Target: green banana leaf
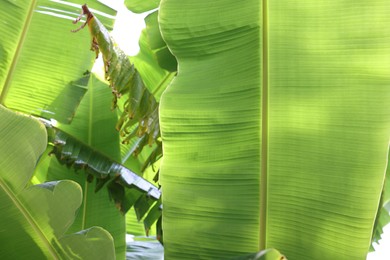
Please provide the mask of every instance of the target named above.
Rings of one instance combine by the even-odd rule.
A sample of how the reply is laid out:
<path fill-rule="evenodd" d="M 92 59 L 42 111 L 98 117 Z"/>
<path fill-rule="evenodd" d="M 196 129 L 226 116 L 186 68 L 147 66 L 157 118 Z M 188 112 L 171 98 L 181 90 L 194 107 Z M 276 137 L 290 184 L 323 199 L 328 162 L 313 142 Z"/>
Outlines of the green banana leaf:
<path fill-rule="evenodd" d="M 71 21 L 79 15 L 81 2 L 43 1 L 19 2 L 6 1 L 1 3 L 0 13 L 9 21 L 0 25 L 0 32 L 5 35 L 9 31 L 10 37 L 2 38 L 0 42 L 2 60 L 0 67 L 0 78 L 1 102 L 11 108 L 17 110 L 59 120 L 68 124 L 76 116 L 71 125 L 60 124 L 59 127 L 111 158 L 120 161 L 120 149 L 118 134 L 115 129 L 115 124 L 118 119 L 117 114 L 110 111 L 109 90 L 107 86 L 90 79 L 90 71 L 95 55 L 84 48 L 92 43 L 88 34 L 74 34 L 69 31 L 75 28 Z M 109 201 L 107 192 L 102 192 L 95 194 L 95 187 L 87 182 L 84 174 L 74 175 L 74 169 L 66 169 L 50 158 L 47 151 L 40 161 L 38 168 L 33 179 L 35 183 L 47 180 L 72 179 L 80 183 L 85 194 L 82 206 L 70 230 L 75 231 L 97 225 L 105 227 L 114 237 L 117 258 L 123 258 L 125 253 L 125 218 L 114 208 L 114 204 Z M 113 11 L 94 1 L 87 1 L 92 10 L 96 11 L 96 16 L 110 29 L 113 22 Z"/>
<path fill-rule="evenodd" d="M 115 240 L 117 258 L 123 258 L 125 251 L 125 217 L 114 207 L 115 203 L 118 209 L 124 214 L 133 206 L 137 212 L 139 208 L 150 208 L 155 204 L 161 194 L 156 187 L 117 163 L 120 159 L 119 134 L 114 128 L 118 117 L 117 113 L 110 111 L 111 95 L 109 87 L 98 79 L 92 74 L 89 83 L 89 89 L 78 110 L 71 125 L 58 125 L 59 129 L 48 124 L 49 142 L 54 145 L 53 153 L 57 159 L 53 158 L 46 170 L 42 170 L 47 175 L 45 179 L 52 180 L 69 178 L 77 182 L 82 186 L 87 198 L 83 203 L 82 210 L 78 215 L 72 229 L 78 229 L 96 225 L 102 226 L 112 234 Z M 135 222 L 128 231 L 132 232 Z M 139 222 L 143 216 L 139 215 Z M 95 178 L 97 183 L 92 183 Z M 109 198 L 116 202 L 110 202 Z M 150 199 L 146 194 L 150 195 Z"/>
<path fill-rule="evenodd" d="M 111 28 L 115 12 L 111 9 L 96 1 L 73 0 L 69 2 L 61 1 L 38 0 L 28 1 L 13 1 L 7 0 L 0 2 L 0 15 L 3 21 L 0 25 L 0 56 L 1 60 L 0 67 L 0 103 L 12 109 L 27 113 L 55 119 L 62 122 L 69 123 L 72 119 L 76 109 L 87 89 L 88 79 L 87 71 L 91 68 L 94 58 L 93 53 L 84 51 L 82 47 L 90 44 L 89 36 L 78 36 L 70 32 L 75 27 L 71 22 L 79 15 L 80 5 L 86 2 L 94 9 L 99 17 L 105 25 Z"/>
<path fill-rule="evenodd" d="M 193 1 L 161 1 L 159 19 L 162 36 L 178 61 L 178 75 L 161 97 L 160 115 L 164 154 L 161 166 L 161 180 L 164 207 L 163 216 L 165 258 L 170 259 L 226 259 L 271 247 L 280 250 L 289 259 L 366 259 L 385 175 L 390 127 L 390 73 L 390 15 L 390 2 L 381 0 L 365 1 L 286 0 L 274 1 Z"/>
<path fill-rule="evenodd" d="M 160 33 L 158 29 L 158 23 L 156 19 L 151 19 L 148 15 L 145 19 L 146 27 L 142 32 L 139 41 L 140 50 L 138 54 L 131 58 L 140 74 L 143 81 L 148 89 L 159 102 L 162 92 L 165 90 L 176 74 L 176 67 L 174 71 L 169 71 L 161 67 L 162 63 L 171 68 L 176 66 L 176 60 L 172 60 L 172 56 L 167 54 L 159 59 L 155 53 L 162 48 L 163 53 L 168 51 L 165 47 L 161 47 L 161 43 L 159 40 L 153 49 L 151 40 L 156 38 L 161 39 Z M 153 18 L 156 16 L 157 12 L 151 14 Z M 166 56 L 168 59 L 164 59 Z"/>
<path fill-rule="evenodd" d="M 136 56 L 130 57 L 147 88 L 156 99 L 157 103 L 160 99 L 160 96 L 170 83 L 175 76 L 177 63 L 174 57 L 170 53 L 165 44 L 162 40 L 157 19 L 157 12 L 154 12 L 145 18 L 146 27 L 142 32 L 139 41 L 140 51 Z M 162 147 L 160 141 L 157 145 L 153 145 L 151 150 L 146 147 L 143 148 L 143 152 L 137 156 L 142 163 L 139 170 L 144 173 L 149 166 L 153 167 L 162 155 Z M 134 153 L 140 142 L 142 142 L 142 138 L 133 138 L 129 140 L 129 145 L 121 145 L 122 159 L 132 158 L 129 156 Z M 127 101 L 123 97 L 119 102 L 119 109 L 121 109 Z M 175 71 L 169 71 L 163 68 L 161 64 L 164 64 L 173 70 L 173 66 Z M 157 56 L 158 55 L 155 54 L 160 51 L 166 54 Z M 158 177 L 154 179 L 157 181 Z"/>
<path fill-rule="evenodd" d="M 71 166 L 76 170 L 85 170 L 87 177 L 86 182 L 92 182 L 96 177 L 96 184 L 95 191 L 100 190 L 104 185 L 108 183 L 108 188 L 111 196 L 115 201 L 119 209 L 125 214 L 131 206 L 137 205 L 138 200 L 132 197 L 128 197 L 123 194 L 125 188 L 135 189 L 138 193 L 131 192 L 140 200 L 145 194 L 157 201 L 160 197 L 160 191 L 155 186 L 125 167 L 117 163 L 81 141 L 74 138 L 61 130 L 48 126 L 51 133 L 49 139 L 55 147 L 51 153 L 55 155 L 59 163 L 64 164 L 70 168 Z M 122 186 L 121 196 L 117 196 L 119 191 L 115 188 L 119 185 Z M 134 202 L 130 203 L 132 199 Z"/>
<path fill-rule="evenodd" d="M 120 160 L 119 136 L 115 126 L 118 116 L 116 112 L 110 111 L 109 107 L 111 102 L 111 94 L 108 86 L 91 74 L 89 79 L 88 90 L 77 111 L 71 124 L 58 124 L 56 128 L 48 130 L 49 134 L 49 142 L 53 143 L 58 142 L 66 146 L 64 149 L 57 147 L 59 153 L 67 151 L 67 155 L 77 154 L 84 145 L 92 147 L 92 151 L 98 151 L 99 155 L 112 159 L 116 160 Z M 111 201 L 106 188 L 98 192 L 95 192 L 95 183 L 88 182 L 87 173 L 86 175 L 79 164 L 79 169 L 76 173 L 74 168 L 68 168 L 60 164 L 54 156 L 49 156 L 50 162 L 48 168 L 42 170 L 46 176 L 46 180 L 53 180 L 70 179 L 79 183 L 83 191 L 84 197 L 81 209 L 78 213 L 74 222 L 70 229 L 77 230 L 88 228 L 92 226 L 100 226 L 106 229 L 114 238 L 116 257 L 123 260 L 125 253 L 125 235 L 126 231 L 125 218 L 115 207 L 115 203 Z M 104 166 L 98 163 L 92 167 L 98 168 Z M 91 153 L 87 151 L 83 151 L 83 155 L 90 155 Z M 63 136 L 63 140 L 61 140 L 61 132 L 68 133 Z M 57 132 L 59 132 L 59 139 L 57 140 Z M 72 149 L 78 149 L 75 153 Z"/>
<path fill-rule="evenodd" d="M 257 253 L 251 254 L 244 256 L 236 257 L 233 259 L 230 260 L 288 260 L 277 250 L 272 248 L 270 249 L 266 249 L 261 251 Z"/>
<path fill-rule="evenodd" d="M 390 224 L 390 177 L 389 179 L 390 170 L 387 166 L 385 182 L 383 188 L 379 205 L 378 206 L 378 210 L 373 231 L 372 239 L 372 243 L 370 249 L 370 251 L 374 251 L 373 243 L 374 244 L 379 244 L 379 242 L 383 233 L 383 229 L 389 222 Z"/>
<path fill-rule="evenodd" d="M 68 172 L 67 177 L 79 182 L 91 199 L 83 201 L 83 211 L 79 213 L 73 228 L 100 224 L 112 233 L 115 239 L 117 256 L 123 251 L 124 228 L 123 223 L 124 219 L 109 201 L 108 196 L 115 202 L 115 205 L 123 214 L 128 213 L 129 208 L 134 208 L 137 221 L 143 220 L 144 226 L 143 234 L 148 234 L 152 226 L 161 216 L 161 202 L 159 199 L 161 194 L 157 187 L 136 174 L 80 141 L 75 139 L 58 129 L 52 127 L 48 129 L 53 135 L 49 140 L 53 141 L 54 147 L 53 152 L 58 160 L 52 162 L 48 171 L 48 179 L 64 178 Z M 131 222 L 126 224 L 128 233 L 139 233 L 134 220 L 126 215 L 126 220 Z M 76 175 L 74 172 L 78 173 L 83 170 L 86 174 Z M 68 170 L 57 163 L 68 165 Z M 95 178 L 97 183 L 92 184 Z"/>
<path fill-rule="evenodd" d="M 1 215 L 0 219 L 2 226 L 0 233 L 1 248 L 0 259 L 114 259 L 114 249 L 113 240 L 110 234 L 100 227 L 93 227 L 71 235 L 68 230 L 82 201 L 82 195 L 81 190 L 77 183 L 70 181 L 49 182 L 44 184 L 27 187 L 37 161 L 46 147 L 47 138 L 44 126 L 34 119 L 18 114 L 0 106 L 0 159 L 0 195 Z"/>
<path fill-rule="evenodd" d="M 175 58 L 169 50 L 165 42 L 162 38 L 159 26 L 158 25 L 158 11 L 155 11 L 147 16 L 145 19 L 146 28 L 145 30 L 147 34 L 149 45 L 153 54 L 155 58 L 158 62 L 159 66 L 164 69 L 171 72 L 177 72 L 177 62 Z"/>
<path fill-rule="evenodd" d="M 142 13 L 154 9 L 158 8 L 160 1 L 161 0 L 125 0 L 125 4 L 127 8 L 131 11 L 135 13 Z"/>
<path fill-rule="evenodd" d="M 91 36 L 92 45 L 91 50 L 95 52 L 97 56 L 101 53 L 104 65 L 104 77 L 109 83 L 113 96 L 112 109 L 117 108 L 119 99 L 125 94 L 127 97 L 126 101 L 119 103 L 122 109 L 122 113 L 116 126 L 123 138 L 122 143 L 127 144 L 132 140 L 136 140 L 128 151 L 137 156 L 147 146 L 153 147 L 153 150 L 145 162 L 142 171 L 155 162 L 161 157 L 162 152 L 160 134 L 158 108 L 158 102 L 156 98 L 149 88 L 159 91 L 163 87 L 167 86 L 167 80 L 171 79 L 172 73 L 165 73 L 160 67 L 155 71 L 158 73 L 151 72 L 150 75 L 157 75 L 158 80 L 156 85 L 156 77 L 148 77 L 149 89 L 145 84 L 135 65 L 131 63 L 129 59 L 122 50 L 118 47 L 106 28 L 94 14 L 90 10 L 87 5 L 82 5 L 82 15 L 75 21 L 78 21 L 84 15 L 87 21 L 75 31 L 79 31 L 87 25 Z M 151 51 L 150 44 L 146 44 L 140 53 L 141 59 L 148 58 Z M 151 66 L 156 68 L 153 57 Z M 156 28 L 157 24 L 155 21 L 154 25 Z M 148 73 L 143 74 L 148 76 Z"/>

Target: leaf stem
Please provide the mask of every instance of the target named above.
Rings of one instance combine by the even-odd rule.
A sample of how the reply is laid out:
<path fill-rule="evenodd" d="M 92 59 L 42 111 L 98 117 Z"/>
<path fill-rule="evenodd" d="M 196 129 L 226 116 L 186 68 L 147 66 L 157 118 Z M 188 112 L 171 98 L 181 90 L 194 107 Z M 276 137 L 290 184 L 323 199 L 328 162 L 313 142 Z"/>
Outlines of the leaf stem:
<path fill-rule="evenodd" d="M 94 85 L 93 87 L 94 81 L 91 74 L 89 81 L 88 92 L 89 90 L 89 105 L 88 126 L 88 130 L 87 143 L 90 147 L 92 143 L 93 118 L 93 112 L 94 114 L 93 107 L 93 101 L 94 103 L 93 97 Z M 83 203 L 82 222 L 82 230 L 86 229 L 86 218 L 87 210 L 88 196 L 89 184 L 87 180 L 87 175 L 85 178 L 83 199 Z"/>
<path fill-rule="evenodd" d="M 33 217 L 23 205 L 23 204 L 17 197 L 17 196 L 8 186 L 3 180 L 0 180 L 0 187 L 5 193 L 19 211 L 24 217 L 32 228 L 41 239 L 41 241 L 45 244 L 52 259 L 58 259 L 58 256 L 55 249 L 54 249 L 49 240 L 39 226 L 35 221 Z"/>
<path fill-rule="evenodd" d="M 151 94 L 156 98 L 156 94 L 160 91 L 161 88 L 166 86 L 167 82 L 172 81 L 172 77 L 173 78 L 176 76 L 177 72 L 175 71 L 176 72 L 171 72 L 166 75 L 160 83 L 154 90 Z"/>
<path fill-rule="evenodd" d="M 260 225 L 259 246 L 259 250 L 263 250 L 266 248 L 267 206 L 267 187 L 268 183 L 267 179 L 268 171 L 268 100 L 268 90 L 269 86 L 268 77 L 268 31 L 268 0 L 263 0 L 262 3 L 262 61 L 262 98 L 261 113 L 262 117 L 261 124 L 261 158 L 260 193 Z"/>

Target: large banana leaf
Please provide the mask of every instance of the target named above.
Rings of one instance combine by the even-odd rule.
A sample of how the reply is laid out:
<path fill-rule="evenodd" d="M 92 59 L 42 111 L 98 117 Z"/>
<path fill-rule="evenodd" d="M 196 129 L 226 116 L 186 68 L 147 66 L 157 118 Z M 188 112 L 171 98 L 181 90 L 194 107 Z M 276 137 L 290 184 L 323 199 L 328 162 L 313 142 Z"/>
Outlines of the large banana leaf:
<path fill-rule="evenodd" d="M 175 75 L 177 68 L 177 63 L 174 57 L 170 53 L 162 39 L 161 36 L 157 19 L 157 11 L 152 13 L 145 18 L 146 27 L 142 32 L 139 41 L 140 50 L 138 54 L 131 58 L 140 74 L 146 86 L 156 99 L 158 102 L 162 93 Z M 164 67 L 169 68 L 171 71 L 162 68 Z"/>
<path fill-rule="evenodd" d="M 89 81 L 88 90 L 77 111 L 71 124 L 67 125 L 61 124 L 57 127 L 67 132 L 71 136 L 62 140 L 63 144 L 68 144 L 66 139 L 79 140 L 108 157 L 118 160 L 120 159 L 119 137 L 118 133 L 115 129 L 115 124 L 117 120 L 117 114 L 109 109 L 111 100 L 110 93 L 108 86 L 98 80 L 95 76 L 91 75 Z M 80 168 L 77 175 L 72 167 L 69 169 L 58 163 L 53 156 L 49 167 L 45 173 L 47 180 L 70 179 L 79 183 L 83 190 L 84 198 L 81 209 L 78 213 L 74 223 L 69 229 L 76 230 L 88 228 L 95 225 L 103 227 L 111 233 L 114 239 L 116 252 L 116 257 L 119 259 L 124 258 L 125 250 L 125 217 L 115 208 L 115 204 L 110 200 L 106 189 L 99 192 L 95 193 L 95 184 L 88 182 L 86 175 Z M 78 148 L 80 150 L 80 142 L 72 143 L 69 141 L 68 147 Z M 67 149 L 69 153 L 75 153 L 69 148 Z M 97 162 L 98 166 L 93 167 L 100 167 L 99 162 Z"/>
<path fill-rule="evenodd" d="M 0 13 L 8 23 L 1 23 L 0 28 L 2 35 L 6 35 L 8 30 L 11 37 L 3 37 L 0 41 L 0 45 L 4 50 L 4 58 L 0 65 L 1 98 L 0 102 L 13 109 L 59 120 L 68 123 L 73 117 L 78 106 L 88 87 L 93 88 L 94 82 L 89 82 L 89 74 L 94 58 L 93 53 L 84 51 L 81 47 L 90 44 L 89 35 L 77 36 L 70 30 L 74 28 L 72 22 L 80 13 L 80 5 L 86 1 L 73 1 L 69 2 L 40 0 L 41 1 L 1 1 Z M 104 99 L 105 92 L 99 90 L 108 86 L 96 84 L 95 89 L 91 89 L 84 100 L 77 122 L 68 127 L 73 135 L 78 136 L 101 151 L 108 153 L 111 158 L 119 158 L 119 139 L 114 127 L 118 117 L 101 104 L 110 99 Z M 114 207 L 110 202 L 106 193 L 94 194 L 94 188 L 86 182 L 84 175 L 73 177 L 83 187 L 84 195 L 82 208 L 77 215 L 75 223 L 69 229 L 75 231 L 95 226 L 103 226 L 113 235 L 116 247 L 117 258 L 123 258 L 125 253 L 125 219 Z M 40 173 L 50 180 L 70 179 L 69 170 L 59 166 L 56 162 L 51 162 L 45 172 L 41 169 Z M 107 27 L 112 26 L 114 11 L 95 1 L 87 1 Z M 109 124 L 110 120 L 115 124 Z"/>
<path fill-rule="evenodd" d="M 151 91 L 159 92 L 167 86 L 167 82 L 171 80 L 175 72 L 170 73 L 156 65 L 156 58 L 153 58 L 151 44 L 144 44 L 139 57 L 134 58 L 139 61 L 145 59 L 151 60 L 151 67 L 157 68 L 155 72 L 151 71 L 152 77 L 147 77 L 148 73 L 143 73 L 148 81 L 149 86 L 145 85 L 144 81 L 134 64 L 129 59 L 122 50 L 118 47 L 106 28 L 94 14 L 90 10 L 87 5 L 82 5 L 82 13 L 74 22 L 80 21 L 84 14 L 86 21 L 78 28 L 73 31 L 76 33 L 88 25 L 92 44 L 91 50 L 95 52 L 97 58 L 100 52 L 103 58 L 105 78 L 109 83 L 113 96 L 112 108 L 117 108 L 119 99 L 125 94 L 127 97 L 126 101 L 120 103 L 123 108 L 122 114 L 116 126 L 123 138 L 122 143 L 127 144 L 132 140 L 137 139 L 133 144 L 133 148 L 129 149 L 129 152 L 136 156 L 147 146 L 153 147 L 151 154 L 145 161 L 142 171 L 161 157 L 162 152 L 160 134 L 158 108 L 159 104 L 155 96 Z M 145 33 L 151 32 L 151 27 L 158 27 L 156 18 L 150 23 L 149 30 L 145 30 L 140 42 L 144 43 Z M 153 35 L 157 34 L 160 39 L 158 46 L 165 46 L 162 41 L 159 29 L 155 29 Z M 166 56 L 170 57 L 174 62 L 176 61 L 170 52 L 166 50 Z M 177 65 L 173 65 L 173 70 Z M 145 71 L 145 65 L 142 70 Z"/>
<path fill-rule="evenodd" d="M 44 184 L 26 187 L 32 175 L 36 162 L 46 147 L 47 138 L 44 126 L 36 120 L 11 112 L 0 105 L 0 188 L 1 222 L 0 239 L 1 243 L 0 258 L 5 259 L 114 259 L 114 249 L 112 237 L 108 232 L 101 228 L 95 227 L 73 234 L 66 233 L 73 220 L 82 200 L 81 188 L 75 182 L 69 181 L 48 182 Z"/>
<path fill-rule="evenodd" d="M 0 45 L 3 50 L 0 54 L 4 58 L 0 64 L 1 102 L 14 109 L 55 119 L 68 123 L 77 114 L 73 124 L 59 126 L 99 151 L 116 160 L 120 160 L 119 138 L 115 128 L 117 114 L 109 111 L 109 91 L 107 86 L 95 80 L 90 81 L 89 71 L 94 59 L 94 54 L 85 50 L 85 46 L 90 46 L 90 40 L 89 35 L 75 35 L 69 31 L 75 27 L 71 22 L 79 15 L 81 2 L 49 1 L 5 1 L 1 2 L 0 12 L 7 22 L 0 25 L 1 32 L 5 35 L 9 31 L 10 37 L 0 39 Z M 113 235 L 116 247 L 116 255 L 119 259 L 124 257 L 125 249 L 125 218 L 114 208 L 114 204 L 108 200 L 107 192 L 94 193 L 95 187 L 87 182 L 84 174 L 74 175 L 73 171 L 60 166 L 55 160 L 50 160 L 46 154 L 43 159 L 46 165 L 42 168 L 38 169 L 36 179 L 46 180 L 73 179 L 81 184 L 85 195 L 81 209 L 78 213 L 75 223 L 69 229 L 75 231 L 96 225 L 103 226 Z M 113 21 L 112 17 L 113 11 L 94 1 L 87 1 L 91 8 L 96 12 L 96 16 L 109 28 Z M 85 93 L 87 93 L 77 113 L 75 111 Z"/>
<path fill-rule="evenodd" d="M 167 259 L 224 259 L 270 247 L 277 248 L 290 259 L 365 259 L 368 250 L 385 174 L 390 128 L 390 73 L 390 2 L 382 0 L 364 1 L 289 0 L 271 1 L 211 1 L 168 0 L 161 3 L 159 21 L 163 37 L 178 60 L 178 75 L 161 97 L 160 114 L 164 153 L 161 170 L 164 209 L 163 216 L 165 255 Z"/>
<path fill-rule="evenodd" d="M 158 11 L 155 11 L 147 16 L 145 19 L 146 27 L 145 32 L 146 30 L 148 42 L 152 53 L 155 59 L 158 63 L 160 67 L 168 71 L 175 72 L 177 71 L 177 62 L 175 58 L 171 53 L 168 48 L 165 42 L 162 38 L 159 26 L 158 25 Z"/>
<path fill-rule="evenodd" d="M 89 45 L 90 41 L 88 36 L 76 36 L 70 32 L 73 27 L 71 21 L 79 15 L 80 5 L 86 2 L 90 4 L 91 8 L 95 8 L 97 14 L 104 24 L 110 27 L 113 23 L 113 10 L 96 1 L 86 1 L 82 0 L 62 1 L 39 0 L 27 1 L 14 1 L 6 0 L 0 2 L 0 15 L 3 21 L 0 25 L 0 55 L 1 59 L 0 68 L 0 103 L 10 108 L 30 114 L 33 114 L 55 119 L 64 122 L 70 122 L 79 103 L 85 93 L 89 78 L 84 73 L 91 68 L 93 60 L 93 53 L 85 52 L 81 46 Z"/>
<path fill-rule="evenodd" d="M 140 221 L 144 215 L 146 210 L 152 207 L 159 198 L 160 194 L 157 188 L 121 165 L 116 162 L 120 160 L 119 135 L 115 129 L 115 125 L 118 118 L 117 113 L 110 111 L 111 94 L 107 85 L 92 75 L 89 84 L 89 89 L 78 110 L 71 125 L 58 125 L 62 130 L 55 127 L 49 126 L 49 140 L 54 146 L 54 153 L 58 160 L 53 158 L 47 170 L 43 170 L 49 180 L 69 178 L 79 183 L 82 187 L 87 198 L 83 201 L 82 210 L 78 214 L 74 224 L 71 229 L 78 229 L 96 225 L 102 226 L 112 234 L 115 240 L 117 258 L 123 258 L 125 250 L 125 217 L 119 213 L 125 214 L 131 207 L 135 208 Z M 59 162 L 68 166 L 68 168 L 63 167 Z M 109 201 L 109 196 L 116 202 Z M 120 211 L 115 208 L 115 203 Z M 92 183 L 96 178 L 96 184 Z M 131 226 L 128 232 L 132 232 Z"/>

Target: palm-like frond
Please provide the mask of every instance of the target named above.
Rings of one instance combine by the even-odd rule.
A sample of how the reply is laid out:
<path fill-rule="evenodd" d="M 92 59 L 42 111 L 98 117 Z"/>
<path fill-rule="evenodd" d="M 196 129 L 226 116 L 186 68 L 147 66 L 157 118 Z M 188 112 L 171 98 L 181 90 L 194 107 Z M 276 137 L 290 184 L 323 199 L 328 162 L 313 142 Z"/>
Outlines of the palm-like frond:
<path fill-rule="evenodd" d="M 52 126 L 49 122 L 45 121 L 46 126 L 49 134 L 48 140 L 53 146 L 52 152 L 60 163 L 72 168 L 77 171 L 84 171 L 87 176 L 87 180 L 91 182 L 96 179 L 95 193 L 106 186 L 110 196 L 115 202 L 119 210 L 124 214 L 131 208 L 134 207 L 139 221 L 145 218 L 145 229 L 148 231 L 153 224 L 160 218 L 161 214 L 161 193 L 159 189 L 149 182 L 122 165 L 114 161 L 100 152 L 79 140 Z"/>

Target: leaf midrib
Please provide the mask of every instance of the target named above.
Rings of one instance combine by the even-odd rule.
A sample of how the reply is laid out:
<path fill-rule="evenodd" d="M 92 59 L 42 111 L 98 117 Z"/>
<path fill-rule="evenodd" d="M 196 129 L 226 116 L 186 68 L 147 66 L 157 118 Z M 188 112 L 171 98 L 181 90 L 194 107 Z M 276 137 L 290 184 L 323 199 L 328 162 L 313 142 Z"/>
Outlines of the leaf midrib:
<path fill-rule="evenodd" d="M 0 104 L 4 105 L 6 97 L 7 97 L 11 83 L 13 79 L 13 75 L 17 65 L 26 37 L 32 18 L 37 2 L 37 0 L 32 0 L 30 6 L 20 37 L 18 44 L 17 42 L 17 47 L 14 55 L 8 72 L 5 80 L 3 88 L 0 94 Z"/>
<path fill-rule="evenodd" d="M 261 33 L 262 41 L 261 57 L 262 55 L 262 69 L 261 73 L 262 77 L 262 88 L 261 97 L 262 101 L 261 110 L 261 147 L 260 190 L 260 223 L 259 232 L 260 230 L 259 239 L 259 250 L 263 250 L 266 249 L 266 245 L 267 207 L 267 191 L 268 159 L 268 89 L 269 85 L 268 78 L 268 0 L 262 0 L 262 12 L 259 13 L 263 16 L 260 20 L 262 21 Z"/>
<path fill-rule="evenodd" d="M 93 83 L 92 76 L 90 76 L 89 84 L 88 88 L 89 94 L 89 101 L 88 122 L 88 129 L 87 144 L 90 146 L 92 146 L 93 122 L 94 115 L 93 106 L 93 101 L 94 103 L 93 96 L 93 92 L 94 88 L 93 87 Z M 88 194 L 89 182 L 85 178 L 84 189 L 83 204 L 82 225 L 82 230 L 86 229 L 86 218 L 87 212 Z"/>
<path fill-rule="evenodd" d="M 41 240 L 45 245 L 53 259 L 58 259 L 56 251 L 52 245 L 51 245 L 50 241 L 46 236 L 29 212 L 24 206 L 23 204 L 17 197 L 14 193 L 3 180 L 0 180 L 0 187 L 6 194 L 15 206 L 24 217 L 36 233 L 41 239 Z"/>

